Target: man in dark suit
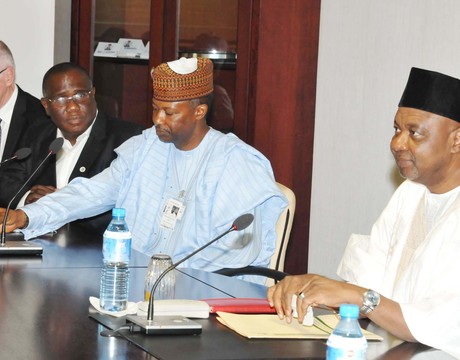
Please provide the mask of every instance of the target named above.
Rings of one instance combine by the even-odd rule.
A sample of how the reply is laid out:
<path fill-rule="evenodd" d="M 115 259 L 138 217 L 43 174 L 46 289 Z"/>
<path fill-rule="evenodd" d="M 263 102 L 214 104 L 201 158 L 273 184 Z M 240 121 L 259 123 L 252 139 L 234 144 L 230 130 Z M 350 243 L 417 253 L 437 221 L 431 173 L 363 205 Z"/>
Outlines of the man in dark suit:
<path fill-rule="evenodd" d="M 13 57 L 11 52 L 7 45 L 2 41 L 0 41 L 0 142 L 0 160 L 4 160 L 12 157 L 19 148 L 24 134 L 31 125 L 35 123 L 47 124 L 49 121 L 39 100 L 21 89 L 15 82 L 15 66 Z"/>
<path fill-rule="evenodd" d="M 58 137 L 64 137 L 64 145 L 56 154 L 51 156 L 45 165 L 34 177 L 30 183 L 21 193 L 12 205 L 15 206 L 34 202 L 40 198 L 59 189 L 76 177 L 92 177 L 108 167 L 117 154 L 113 150 L 130 137 L 140 134 L 145 127 L 135 123 L 119 120 L 111 117 L 98 111 L 95 99 L 95 89 L 89 76 L 85 70 L 79 66 L 71 63 L 64 63 L 53 66 L 45 75 L 43 81 L 43 93 L 42 104 L 52 121 L 45 125 L 36 124 L 31 127 L 24 138 L 24 143 L 29 144 L 32 150 L 32 154 L 27 160 L 12 162 L 2 168 L 0 174 L 0 204 L 5 206 L 48 153 L 51 142 Z M 83 222 L 100 233 L 104 230 L 110 219 L 110 214 L 106 213 L 101 216 L 91 218 Z"/>

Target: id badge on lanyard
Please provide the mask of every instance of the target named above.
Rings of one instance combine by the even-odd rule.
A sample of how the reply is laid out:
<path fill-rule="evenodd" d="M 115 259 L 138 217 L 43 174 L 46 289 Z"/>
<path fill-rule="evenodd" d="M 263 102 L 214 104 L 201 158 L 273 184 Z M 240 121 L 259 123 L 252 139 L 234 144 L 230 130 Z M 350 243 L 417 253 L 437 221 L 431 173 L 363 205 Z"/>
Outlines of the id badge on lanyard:
<path fill-rule="evenodd" d="M 185 210 L 185 206 L 183 202 L 177 199 L 172 198 L 167 200 L 163 212 L 160 222 L 161 226 L 167 229 L 174 230 L 176 225 L 177 220 L 181 220 Z"/>

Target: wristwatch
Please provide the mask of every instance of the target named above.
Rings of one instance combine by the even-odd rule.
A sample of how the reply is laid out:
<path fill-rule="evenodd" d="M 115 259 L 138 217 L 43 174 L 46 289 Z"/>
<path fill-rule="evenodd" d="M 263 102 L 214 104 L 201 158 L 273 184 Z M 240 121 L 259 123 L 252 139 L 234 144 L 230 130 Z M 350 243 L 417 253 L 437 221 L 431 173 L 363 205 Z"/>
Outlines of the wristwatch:
<path fill-rule="evenodd" d="M 363 304 L 361 308 L 360 307 L 360 312 L 365 315 L 369 314 L 371 312 L 379 305 L 380 301 L 380 294 L 373 290 L 370 289 L 363 293 Z"/>

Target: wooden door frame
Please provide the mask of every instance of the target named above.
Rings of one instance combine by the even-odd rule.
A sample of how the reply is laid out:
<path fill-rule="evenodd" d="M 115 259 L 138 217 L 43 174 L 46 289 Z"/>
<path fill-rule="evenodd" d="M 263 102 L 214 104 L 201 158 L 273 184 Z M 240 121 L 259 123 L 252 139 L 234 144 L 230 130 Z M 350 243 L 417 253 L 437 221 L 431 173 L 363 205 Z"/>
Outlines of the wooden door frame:
<path fill-rule="evenodd" d="M 71 7 L 71 38 L 70 61 L 78 64 L 86 69 L 92 78 L 93 72 L 93 59 L 94 37 L 94 30 L 95 0 L 72 0 Z"/>

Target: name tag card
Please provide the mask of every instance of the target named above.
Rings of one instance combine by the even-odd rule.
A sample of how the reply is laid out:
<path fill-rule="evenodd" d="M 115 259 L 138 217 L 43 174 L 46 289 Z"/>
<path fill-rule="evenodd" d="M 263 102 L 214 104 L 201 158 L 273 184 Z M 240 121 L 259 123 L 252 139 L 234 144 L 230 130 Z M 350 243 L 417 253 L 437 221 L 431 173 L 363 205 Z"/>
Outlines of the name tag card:
<path fill-rule="evenodd" d="M 103 57 L 109 57 L 116 58 L 118 55 L 118 51 L 119 47 L 118 43 L 104 42 L 99 42 L 96 49 L 94 53 L 94 56 Z"/>
<path fill-rule="evenodd" d="M 145 50 L 145 47 L 141 39 L 136 39 L 120 38 L 118 42 L 119 49 L 118 52 L 118 57 L 127 58 L 141 58 Z"/>

